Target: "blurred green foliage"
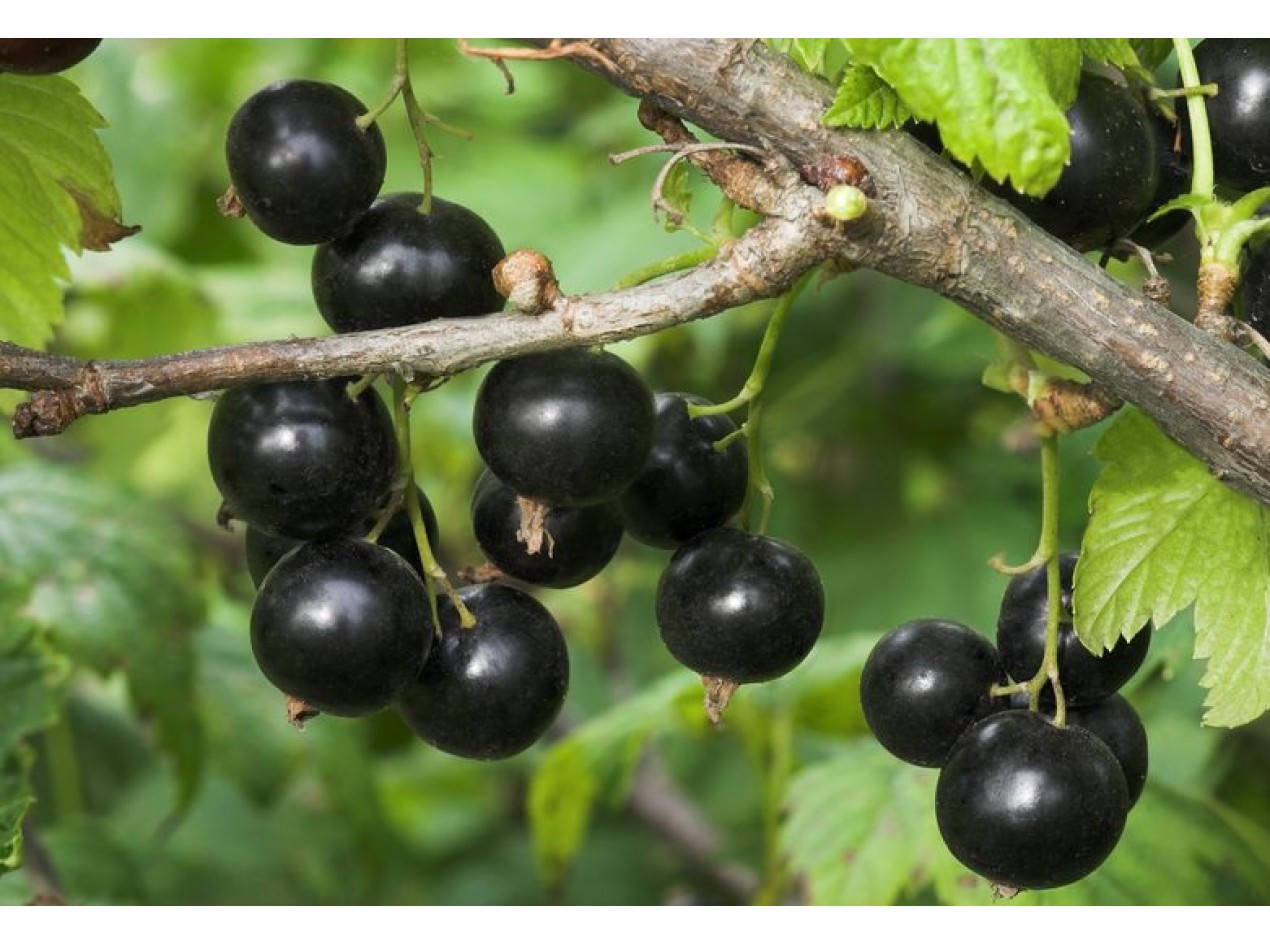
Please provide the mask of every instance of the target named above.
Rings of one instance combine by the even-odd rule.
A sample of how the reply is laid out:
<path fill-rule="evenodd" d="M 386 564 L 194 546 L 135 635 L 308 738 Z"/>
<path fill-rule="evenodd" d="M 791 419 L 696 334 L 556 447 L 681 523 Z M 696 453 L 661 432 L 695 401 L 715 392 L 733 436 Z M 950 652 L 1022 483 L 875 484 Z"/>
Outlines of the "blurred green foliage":
<path fill-rule="evenodd" d="M 735 866 L 759 900 L 989 902 L 989 891 L 956 868 L 933 835 L 933 778 L 883 754 L 866 734 L 855 689 L 871 640 L 905 619 L 939 615 L 992 632 L 1004 579 L 983 564 L 995 552 L 1023 560 L 1036 541 L 1040 474 L 1021 404 L 977 382 L 996 349 L 989 329 L 935 295 L 861 271 L 804 294 L 781 341 L 770 381 L 764 443 L 777 496 L 770 531 L 800 545 L 818 565 L 827 592 L 826 634 L 808 662 L 782 681 L 739 691 L 721 730 L 704 723 L 697 681 L 660 646 L 652 599 L 666 555 L 628 541 L 606 573 L 580 589 L 542 593 L 569 637 L 573 681 L 561 723 L 546 743 L 513 760 L 484 764 L 448 757 L 416 741 L 389 711 L 362 722 L 320 717 L 299 734 L 285 722 L 280 695 L 256 671 L 247 638 L 251 594 L 240 538 L 214 527 L 218 499 L 204 461 L 208 401 L 176 400 L 85 419 L 56 440 L 0 444 L 0 796 L 0 834 L 33 796 L 20 869 L 0 878 L 0 903 L 55 893 L 75 903 L 644 903 L 737 900 L 719 868 Z M 243 340 L 325 332 L 308 291 L 311 250 L 272 243 L 245 222 L 220 218 L 214 200 L 225 187 L 222 134 L 237 104 L 264 83 L 295 75 L 332 80 L 373 102 L 388 82 L 393 49 L 388 41 L 110 41 L 70 75 L 111 124 L 101 137 L 114 163 L 126 221 L 145 228 L 110 253 L 74 260 L 67 316 L 53 347 L 83 357 L 135 357 Z M 414 84 L 426 108 L 474 133 L 472 142 L 435 134 L 437 193 L 481 212 L 510 248 L 535 247 L 551 256 L 566 292 L 600 291 L 640 266 L 697 245 L 687 232 L 667 233 L 648 208 L 656 157 L 610 167 L 606 154 L 648 143 L 631 100 L 566 64 L 516 64 L 513 97 L 489 63 L 462 59 L 449 41 L 413 43 Z M 1152 738 L 1152 781 L 1121 848 L 1103 872 L 1065 893 L 1016 900 L 1208 903 L 1270 900 L 1270 730 L 1266 719 L 1234 732 L 1200 728 L 1201 693 L 1186 614 L 1161 631 L 1131 694 Z M 441 521 L 443 563 L 452 568 L 480 562 L 468 521 L 468 497 L 479 467 L 469 428 L 478 370 L 424 396 L 413 411 L 416 469 Z M 688 390 L 721 400 L 746 378 L 766 307 L 755 306 L 617 347 L 660 390 Z M 714 830 L 705 858 L 673 842 L 631 807 L 652 750 L 672 787 Z M 1093 477 L 1095 428 L 1063 441 L 1063 543 L 1078 546 Z M 420 177 L 403 114 L 394 109 L 383 122 L 390 151 L 387 190 L 418 189 Z M 717 198 L 693 176 L 694 214 L 705 228 Z M 32 789 L 4 792 L 30 768 Z M 0 844 L 0 867 L 17 854 Z"/>

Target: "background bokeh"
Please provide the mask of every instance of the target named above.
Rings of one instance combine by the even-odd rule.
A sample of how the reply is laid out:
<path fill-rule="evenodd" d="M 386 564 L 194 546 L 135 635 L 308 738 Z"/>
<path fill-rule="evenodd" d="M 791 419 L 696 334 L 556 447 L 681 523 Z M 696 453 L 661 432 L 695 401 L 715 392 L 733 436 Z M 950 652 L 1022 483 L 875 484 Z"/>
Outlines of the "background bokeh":
<path fill-rule="evenodd" d="M 1021 403 L 978 383 L 996 348 L 988 328 L 936 294 L 856 271 L 804 293 L 781 340 L 770 382 L 764 444 L 777 496 L 769 532 L 798 544 L 819 567 L 828 597 L 824 637 L 805 665 L 775 685 L 741 690 L 721 731 L 701 721 L 697 683 L 660 645 L 652 597 L 666 554 L 627 541 L 606 573 L 578 589 L 542 593 L 569 638 L 573 678 L 562 721 L 545 744 L 514 760 L 484 764 L 448 757 L 415 740 L 391 711 L 361 722 L 321 717 L 300 734 L 285 723 L 280 695 L 255 670 L 247 638 L 251 591 L 240 535 L 214 527 L 218 498 L 204 458 L 209 401 L 187 398 L 85 419 L 57 439 L 19 443 L 0 436 L 0 541 L 4 614 L 41 625 L 68 656 L 63 721 L 34 740 L 37 801 L 28 821 L 25 867 L 0 878 L 0 902 L 18 903 L 52 890 L 73 903 L 558 903 L 991 901 L 987 888 L 956 869 L 933 835 L 933 776 L 885 756 L 865 732 L 854 687 L 871 640 L 908 618 L 942 615 L 992 633 L 1004 579 L 984 565 L 995 552 L 1023 560 L 1034 547 L 1039 515 L 1039 462 Z M 393 48 L 388 40 L 109 40 L 70 75 L 111 124 L 101 135 L 113 160 L 127 220 L 144 230 L 109 253 L 79 259 L 56 349 L 84 357 L 138 357 L 235 341 L 326 333 L 308 290 L 311 249 L 273 244 L 248 223 L 220 217 L 214 200 L 226 185 L 222 136 L 236 105 L 265 83 L 295 75 L 333 80 L 371 104 L 388 82 Z M 474 133 L 470 142 L 435 132 L 437 193 L 483 214 L 509 248 L 534 247 L 550 256 L 567 293 L 606 290 L 630 270 L 698 244 L 652 218 L 647 197 L 660 157 L 610 166 L 606 155 L 652 141 L 635 119 L 635 102 L 567 64 L 514 64 L 514 96 L 490 63 L 463 59 L 449 41 L 412 44 L 413 81 L 425 108 Z M 1270 730 L 1266 719 L 1235 732 L 1204 729 L 1188 617 L 1158 632 L 1148 664 L 1128 692 L 1145 719 L 1153 749 L 1150 786 L 1115 857 L 1097 876 L 1068 891 L 1018 901 L 1204 903 L 1270 901 Z M 467 509 L 479 462 L 469 431 L 478 370 L 421 397 L 413 412 L 416 470 L 441 520 L 441 559 L 450 567 L 479 563 Z M 726 398 L 747 375 L 768 307 L 760 304 L 614 348 L 658 388 Z M 1096 463 L 1089 454 L 1097 427 L 1063 441 L 1063 544 L 1078 546 Z M 421 177 L 400 106 L 382 121 L 390 152 L 386 191 L 418 189 Z M 668 837 L 664 817 L 688 812 L 697 842 Z M 693 212 L 707 225 L 718 198 L 699 183 Z M 1174 241 L 1184 275 L 1188 236 Z"/>

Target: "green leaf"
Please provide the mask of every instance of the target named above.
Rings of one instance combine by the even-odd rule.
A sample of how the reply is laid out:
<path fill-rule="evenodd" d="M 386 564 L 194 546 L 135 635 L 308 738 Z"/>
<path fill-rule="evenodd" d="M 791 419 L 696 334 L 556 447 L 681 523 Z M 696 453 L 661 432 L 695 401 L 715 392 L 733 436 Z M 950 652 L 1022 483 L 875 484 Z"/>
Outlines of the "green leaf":
<path fill-rule="evenodd" d="M 976 39 L 847 39 L 846 44 L 855 61 L 872 67 L 898 94 L 918 119 L 937 122 L 945 148 L 966 165 L 978 160 L 988 174 L 998 181 L 1010 180 L 1018 191 L 1039 196 L 1047 192 L 1057 181 L 1069 156 L 1069 129 L 1063 112 L 1074 98 L 1080 70 L 1080 51 L 1076 40 Z"/>
<path fill-rule="evenodd" d="M 186 807 L 196 790 L 203 760 L 203 738 L 193 696 L 194 662 L 190 634 L 202 619 L 202 591 L 187 538 L 153 506 L 126 492 L 51 466 L 27 465 L 0 470 L 0 570 L 23 582 L 26 602 L 15 608 L 49 630 L 52 642 L 77 663 L 104 675 L 122 670 L 135 708 L 152 723 L 157 743 L 176 761 L 178 812 Z"/>
<path fill-rule="evenodd" d="M 6 569 L 0 569 L 0 611 L 6 615 L 0 623 L 0 874 L 17 867 L 21 857 L 21 822 L 35 797 L 28 781 L 32 754 L 24 739 L 56 722 L 64 696 L 68 665 L 66 660 L 52 651 L 41 633 L 18 612 L 23 598 L 21 583 Z"/>
<path fill-rule="evenodd" d="M 662 197 L 671 209 L 665 212 L 664 226 L 667 232 L 674 232 L 680 229 L 688 218 L 692 200 L 692 192 L 689 175 L 689 164 L 685 161 L 681 161 L 671 168 L 665 179 L 662 189 Z"/>
<path fill-rule="evenodd" d="M 70 81 L 57 76 L 23 76 L 0 74 L 0 333 L 5 340 L 29 346 L 43 346 L 63 316 L 61 283 L 70 276 L 61 247 L 76 251 L 108 248 L 109 244 L 132 231 L 119 225 L 120 207 L 109 159 L 95 132 L 106 124 Z"/>
<path fill-rule="evenodd" d="M 846 71 L 839 85 L 834 102 L 823 117 L 824 124 L 831 126 L 844 126 L 856 128 L 888 128 L 902 126 L 911 116 L 911 112 L 893 88 L 880 78 L 874 70 L 866 65 L 853 63 Z"/>
<path fill-rule="evenodd" d="M 1186 193 L 1167 202 L 1156 210 L 1148 217 L 1148 221 L 1157 219 L 1175 210 L 1183 209 L 1189 211 L 1212 204 L 1211 198 L 1192 193 Z"/>
<path fill-rule="evenodd" d="M 827 78 L 835 73 L 841 66 L 841 62 L 844 51 L 841 45 L 841 40 L 824 38 L 780 38 L 767 41 L 775 50 L 789 56 L 804 71 Z"/>
<path fill-rule="evenodd" d="M 938 771 L 905 766 L 867 737 L 848 741 L 831 759 L 804 769 L 790 784 L 787 794 L 788 815 L 777 840 L 793 869 L 805 879 L 812 904 L 888 904 L 932 891 L 940 901 L 951 904 L 989 904 L 994 901 L 988 883 L 962 867 L 944 847 L 934 815 L 934 792 Z M 1130 815 L 1123 837 L 1107 862 L 1083 881 L 1060 889 L 1020 894 L 1011 904 L 1186 904 L 1256 902 L 1270 892 L 1270 834 L 1210 800 L 1193 798 L 1151 782 Z"/>
<path fill-rule="evenodd" d="M 1107 649 L 1122 638 L 1131 638 L 1148 619 L 1163 627 L 1180 609 L 1195 604 L 1195 656 L 1209 660 L 1201 682 L 1207 689 L 1205 724 L 1230 726 L 1246 723 L 1270 708 L 1270 508 L 1221 484 L 1201 463 L 1170 440 L 1142 413 L 1126 410 L 1100 439 L 1094 453 L 1104 464 L 1090 496 L 1090 516 L 1075 577 L 1074 615 L 1077 634 L 1092 651 Z"/>
<path fill-rule="evenodd" d="M 651 734 L 676 725 L 684 714 L 677 708 L 684 699 L 691 699 L 699 713 L 700 683 L 694 676 L 677 671 L 577 728 L 553 746 L 533 775 L 529 790 L 529 815 L 536 856 L 545 881 L 550 885 L 556 885 L 581 847 L 589 825 L 591 812 L 605 782 L 616 786 L 618 795 L 630 780 L 626 774 Z"/>
<path fill-rule="evenodd" d="M 1142 66 L 1147 69 L 1154 70 L 1167 59 L 1173 50 L 1172 40 L 1167 38 L 1158 39 L 1132 39 L 1128 41 L 1133 48 L 1137 58 Z"/>
<path fill-rule="evenodd" d="M 1078 40 L 1082 54 L 1093 61 L 1110 65 L 1120 69 L 1137 69 L 1142 67 L 1133 42 L 1127 39 L 1107 39 L 1083 38 Z"/>

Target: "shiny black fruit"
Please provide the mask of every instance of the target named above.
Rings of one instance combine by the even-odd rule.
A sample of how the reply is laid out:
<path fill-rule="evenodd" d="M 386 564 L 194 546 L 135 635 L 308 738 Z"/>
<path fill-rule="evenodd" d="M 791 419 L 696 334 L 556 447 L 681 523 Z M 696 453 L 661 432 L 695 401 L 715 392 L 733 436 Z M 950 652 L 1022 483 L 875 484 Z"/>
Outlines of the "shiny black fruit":
<path fill-rule="evenodd" d="M 1103 701 L 1089 706 L 1069 708 L 1067 715 L 1067 723 L 1092 732 L 1108 747 L 1119 762 L 1127 782 L 1130 807 L 1136 803 L 1144 787 L 1148 770 L 1148 743 L 1145 729 L 1136 711 L 1123 696 L 1116 694 Z"/>
<path fill-rule="evenodd" d="M 998 191 L 1048 232 L 1081 250 L 1103 248 L 1131 231 L 1149 212 L 1158 187 L 1159 159 L 1157 143 L 1146 109 L 1134 92 L 1101 76 L 1086 72 L 1081 79 L 1077 98 L 1066 114 L 1070 127 L 1070 160 L 1056 185 L 1043 199 L 1023 196 L 1006 186 Z"/>
<path fill-rule="evenodd" d="M 809 654 L 821 631 L 824 613 L 823 585 L 811 561 L 796 548 L 783 541 L 731 528 L 720 528 L 700 534 L 676 551 L 658 583 L 656 611 L 662 639 L 674 658 L 700 675 L 740 683 L 765 681 L 789 672 Z"/>
<path fill-rule="evenodd" d="M 303 542 L 296 539 L 271 534 L 249 525 L 245 537 L 245 552 L 248 569 L 254 585 L 258 587 L 277 561 L 289 551 Z M 404 507 L 395 513 L 379 537 L 378 544 L 395 552 L 409 563 L 423 577 L 422 564 L 407 511 Z M 425 529 L 431 548 L 436 551 L 439 535 L 434 511 L 424 492 L 416 487 Z M 361 521 L 347 537 L 363 537 L 371 530 L 378 514 L 374 512 Z"/>
<path fill-rule="evenodd" d="M 1160 160 L 1158 184 L 1148 214 L 1191 189 L 1191 167 L 1189 159 L 1178 146 L 1178 128 L 1161 115 L 1151 110 L 1150 122 L 1157 141 L 1157 151 Z M 1143 222 L 1128 237 L 1135 243 L 1153 249 L 1161 246 L 1184 228 L 1192 217 L 1186 210 L 1174 210 L 1157 219 Z"/>
<path fill-rule="evenodd" d="M 208 453 L 212 475 L 233 515 L 268 532 L 304 540 L 352 533 L 383 499 L 391 484 L 396 452 L 390 416 L 377 394 L 368 388 L 355 401 L 348 396 L 346 378 L 312 382 L 284 382 L 232 388 L 218 399 L 209 424 Z"/>
<path fill-rule="evenodd" d="M 710 401 L 689 393 L 660 393 L 655 396 L 655 421 L 652 447 L 638 476 L 621 495 L 621 512 L 627 531 L 639 541 L 656 547 L 673 548 L 702 532 L 725 524 L 740 509 L 748 487 L 748 465 L 744 442 L 736 439 L 720 452 L 713 444 L 737 429 L 732 420 L 723 414 L 689 418 L 687 407 L 689 403 L 705 404 Z"/>
<path fill-rule="evenodd" d="M 1112 751 L 1090 732 L 1077 727 L 1058 728 L 1037 712 L 1013 710 L 989 716 L 969 729 L 955 745 L 939 776 L 936 793 L 936 817 L 941 835 L 950 852 L 968 868 L 998 885 L 1039 890 L 1068 884 L 1088 875 L 1106 859 L 1120 838 L 1130 805 L 1124 774 Z"/>
<path fill-rule="evenodd" d="M 453 606 L 445 595 L 437 599 L 442 632 L 416 681 L 404 690 L 397 705 L 404 719 L 423 740 L 448 753 L 476 759 L 497 759 L 511 756 L 533 745 L 546 731 L 561 710 L 568 688 L 569 666 L 566 645 L 557 623 L 546 608 L 524 592 L 505 585 L 495 583 L 469 586 L 458 592 L 476 619 L 475 627 L 463 629 Z"/>
<path fill-rule="evenodd" d="M 614 354 L 571 349 L 523 356 L 499 362 L 486 377 L 477 395 L 473 423 L 476 446 L 492 472 L 520 495 L 542 501 L 549 506 L 596 504 L 613 500 L 639 473 L 652 445 L 654 418 L 652 393 L 637 372 Z"/>
<path fill-rule="evenodd" d="M 1248 246 L 1245 252 L 1238 291 L 1239 305 L 1242 316 L 1250 325 L 1264 336 L 1270 337 L 1270 242 L 1262 242 Z"/>
<path fill-rule="evenodd" d="M 1270 39 L 1207 39 L 1193 50 L 1201 83 L 1217 83 L 1217 95 L 1204 97 L 1210 131 L 1215 178 L 1218 183 L 1236 190 L 1250 190 L 1270 184 Z M 1188 153 L 1191 146 L 1188 114 L 1183 102 L 1178 100 L 1178 113 L 1183 125 Z"/>
<path fill-rule="evenodd" d="M 1004 699 L 994 699 L 989 693 L 990 686 L 1006 681 L 995 649 L 986 638 L 960 623 L 935 619 L 912 621 L 888 632 L 872 649 L 861 675 L 860 698 L 866 721 L 881 745 L 904 761 L 921 766 L 940 767 L 954 744 L 969 726 L 1004 704 Z"/>
<path fill-rule="evenodd" d="M 528 504 L 486 469 L 477 483 L 471 506 L 473 529 L 477 540 L 489 560 L 510 577 L 541 586 L 564 588 L 578 585 L 597 575 L 615 555 L 623 533 L 622 522 L 613 503 L 577 507 L 560 506 L 548 509 L 541 522 L 532 521 Z"/>
<path fill-rule="evenodd" d="M 418 674 L 432 641 L 427 595 L 423 582 L 398 554 L 361 540 L 342 539 L 305 544 L 286 555 L 266 576 L 252 609 L 251 634 L 253 653 L 263 673 L 278 689 L 332 715 L 354 716 L 367 714 L 388 705 Z"/>
<path fill-rule="evenodd" d="M 1059 676 L 1066 700 L 1073 705 L 1089 704 L 1105 699 L 1127 682 L 1143 663 L 1150 643 L 1151 627 L 1149 622 L 1129 641 L 1120 640 L 1108 651 L 1097 657 L 1083 646 L 1071 624 L 1071 598 L 1077 555 L 1068 553 L 1060 556 L 1062 599 L 1058 659 Z M 998 623 L 997 647 L 1006 671 L 1016 681 L 1027 681 L 1035 675 L 1043 659 L 1048 593 L 1044 566 L 1012 578 L 1003 597 Z"/>
<path fill-rule="evenodd" d="M 98 47 L 102 39 L 74 38 L 55 39 L 0 39 L 0 72 L 27 74 L 49 74 L 61 72 L 82 61 Z"/>
<path fill-rule="evenodd" d="M 466 317 L 502 311 L 504 301 L 495 289 L 491 272 L 505 254 L 497 235 L 481 217 L 460 205 L 433 197 L 430 213 L 420 213 L 421 193 L 396 193 L 379 200 L 356 220 L 347 233 L 315 250 L 312 271 L 312 288 L 320 313 L 335 331 L 346 332 L 407 325 L 441 317 Z"/>
<path fill-rule="evenodd" d="M 386 155 L 382 134 L 376 125 L 361 131 L 355 120 L 367 110 L 357 98 L 338 86 L 318 81 L 292 80 L 271 84 L 249 98 L 234 115 L 227 132 L 226 157 L 234 189 L 247 214 L 261 230 L 278 241 L 294 244 L 315 244 L 332 239 L 348 227 L 374 200 L 385 177 Z"/>

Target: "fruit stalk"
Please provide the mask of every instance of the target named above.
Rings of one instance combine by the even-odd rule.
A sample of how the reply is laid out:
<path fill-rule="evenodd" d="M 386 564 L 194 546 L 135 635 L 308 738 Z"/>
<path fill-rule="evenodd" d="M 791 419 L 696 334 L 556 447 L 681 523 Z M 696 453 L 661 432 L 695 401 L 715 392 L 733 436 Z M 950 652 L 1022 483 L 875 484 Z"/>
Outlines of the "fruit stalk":
<path fill-rule="evenodd" d="M 427 587 L 432 625 L 437 633 L 441 631 L 433 582 L 439 583 L 459 614 L 460 624 L 464 629 L 473 627 L 476 621 L 452 585 L 445 571 L 438 563 L 433 553 L 424 524 L 414 479 L 406 385 L 399 375 L 392 380 L 394 422 L 397 439 L 399 470 L 399 482 L 404 490 L 404 499 L 417 546 Z"/>
<path fill-rule="evenodd" d="M 1042 529 L 1040 548 L 1046 559 L 1047 591 L 1046 633 L 1043 660 L 1037 675 L 1030 681 L 1028 689 L 1030 706 L 1034 711 L 1038 708 L 1041 689 L 1047 680 L 1052 684 L 1056 702 L 1054 721 L 1060 727 L 1066 723 L 1066 707 L 1058 672 L 1058 644 L 1062 594 L 1058 545 L 1059 503 L 1059 477 L 1058 436 L 1052 435 L 1042 440 L 1041 448 L 1042 466 Z"/>
<path fill-rule="evenodd" d="M 1194 56 L 1188 41 L 1184 38 L 1173 38 L 1173 43 L 1177 58 L 1183 88 L 1186 92 L 1186 106 L 1190 123 L 1193 168 L 1191 194 L 1210 200 L 1213 196 L 1214 177 L 1212 149 L 1204 97 Z"/>

